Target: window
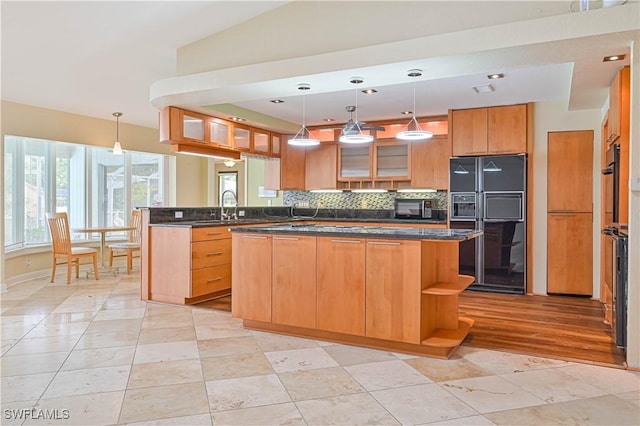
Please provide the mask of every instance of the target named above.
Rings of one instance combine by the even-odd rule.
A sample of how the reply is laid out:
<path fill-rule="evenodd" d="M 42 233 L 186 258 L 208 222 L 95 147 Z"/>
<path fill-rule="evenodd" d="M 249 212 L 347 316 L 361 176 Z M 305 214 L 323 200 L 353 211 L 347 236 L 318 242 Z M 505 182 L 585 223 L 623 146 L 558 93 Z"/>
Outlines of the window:
<path fill-rule="evenodd" d="M 226 206 L 237 206 L 238 180 L 238 172 L 218 172 L 219 194 L 219 206 L 225 207 Z"/>
<path fill-rule="evenodd" d="M 121 156 L 114 155 L 109 149 L 83 145 L 11 136 L 6 136 L 4 162 L 5 178 L 5 249 L 14 249 L 30 245 L 49 244 L 50 238 L 46 217 L 47 212 L 68 212 L 71 228 L 92 226 L 128 225 L 131 210 L 137 207 L 164 206 L 166 181 L 169 157 L 162 155 L 127 151 Z M 88 234 L 71 234 L 74 239 L 89 238 Z"/>

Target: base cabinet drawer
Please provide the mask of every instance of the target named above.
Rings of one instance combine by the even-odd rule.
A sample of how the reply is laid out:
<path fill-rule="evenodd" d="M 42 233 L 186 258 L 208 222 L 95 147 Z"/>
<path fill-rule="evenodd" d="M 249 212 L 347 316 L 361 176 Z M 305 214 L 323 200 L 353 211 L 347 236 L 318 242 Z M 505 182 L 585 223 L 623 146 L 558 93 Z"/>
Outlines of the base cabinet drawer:
<path fill-rule="evenodd" d="M 223 240 L 216 240 L 197 242 L 192 243 L 192 269 L 196 269 L 226 264 L 231 264 L 231 239 L 225 239 Z"/>
<path fill-rule="evenodd" d="M 191 297 L 195 297 L 231 288 L 231 264 L 227 264 L 199 269 L 192 271 L 192 277 Z"/>
<path fill-rule="evenodd" d="M 228 227 L 220 226 L 218 227 L 196 228 L 192 229 L 192 241 L 203 241 L 220 239 L 231 238 L 231 234 Z"/>

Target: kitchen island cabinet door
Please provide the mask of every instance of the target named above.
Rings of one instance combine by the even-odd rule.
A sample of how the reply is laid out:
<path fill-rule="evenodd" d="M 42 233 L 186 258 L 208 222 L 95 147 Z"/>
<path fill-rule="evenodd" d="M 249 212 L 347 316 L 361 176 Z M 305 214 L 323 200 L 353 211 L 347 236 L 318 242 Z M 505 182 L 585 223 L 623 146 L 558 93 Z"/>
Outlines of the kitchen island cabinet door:
<path fill-rule="evenodd" d="M 244 319 L 271 322 L 271 273 L 272 267 L 271 236 L 246 234 L 232 234 L 232 316 Z"/>
<path fill-rule="evenodd" d="M 316 328 L 316 236 L 296 236 L 274 235 L 272 246 L 272 322 L 278 324 L 310 328 Z"/>
<path fill-rule="evenodd" d="M 548 293 L 580 295 L 592 295 L 593 282 L 592 271 L 593 263 L 592 252 L 593 243 L 592 218 L 592 213 L 550 213 L 547 215 L 548 221 L 548 277 Z"/>
<path fill-rule="evenodd" d="M 323 330 L 361 336 L 365 335 L 365 272 L 366 240 L 358 238 L 324 237 L 317 237 L 317 328 Z"/>
<path fill-rule="evenodd" d="M 421 308 L 421 246 L 419 241 L 379 240 L 367 240 L 366 255 L 366 337 L 420 344 Z"/>

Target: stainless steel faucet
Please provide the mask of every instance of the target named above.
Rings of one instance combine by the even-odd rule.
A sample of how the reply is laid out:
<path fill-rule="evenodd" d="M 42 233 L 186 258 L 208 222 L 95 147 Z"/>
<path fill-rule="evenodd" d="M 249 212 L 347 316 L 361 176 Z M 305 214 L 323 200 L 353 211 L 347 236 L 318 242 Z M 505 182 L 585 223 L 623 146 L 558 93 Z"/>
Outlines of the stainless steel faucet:
<path fill-rule="evenodd" d="M 222 192 L 221 197 L 221 203 L 222 201 L 221 210 L 221 218 L 224 220 L 233 219 L 237 219 L 237 213 L 238 201 L 237 196 L 235 192 L 231 190 L 226 190 Z M 230 216 L 229 211 L 228 209 L 226 213 L 225 214 L 224 207 L 224 198 L 226 193 L 230 193 L 233 197 L 235 203 L 234 208 L 234 212 Z"/>

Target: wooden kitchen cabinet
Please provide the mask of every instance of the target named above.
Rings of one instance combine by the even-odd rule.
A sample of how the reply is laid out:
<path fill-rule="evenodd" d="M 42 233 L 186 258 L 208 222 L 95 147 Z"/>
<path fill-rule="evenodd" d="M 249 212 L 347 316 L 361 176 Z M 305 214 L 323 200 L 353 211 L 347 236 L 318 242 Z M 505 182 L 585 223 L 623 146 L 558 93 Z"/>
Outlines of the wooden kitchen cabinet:
<path fill-rule="evenodd" d="M 404 142 L 376 142 L 373 146 L 373 172 L 373 176 L 375 180 L 408 180 L 411 176 L 411 149 L 410 145 Z"/>
<path fill-rule="evenodd" d="M 222 295 L 231 290 L 231 235 L 227 228 L 221 227 L 191 228 L 153 227 L 152 231 L 153 237 L 151 241 L 152 246 L 150 251 L 154 267 L 150 272 L 153 290 L 149 299 L 162 302 L 184 304 L 199 302 L 218 295 Z"/>
<path fill-rule="evenodd" d="M 518 105 L 502 106 L 451 111 L 451 130 L 452 152 L 453 156 L 501 155 L 526 153 L 528 149 L 528 140 L 529 136 L 528 127 L 532 123 L 528 123 L 528 105 Z"/>
<path fill-rule="evenodd" d="M 322 189 L 337 189 L 337 155 L 338 149 L 336 143 L 321 143 L 320 145 L 306 148 L 305 158 L 305 186 L 307 190 Z"/>
<path fill-rule="evenodd" d="M 317 237 L 317 329 L 353 335 L 363 336 L 365 332 L 365 276 L 366 254 L 366 240 L 359 238 L 327 237 Z"/>
<path fill-rule="evenodd" d="M 272 283 L 271 287 L 272 307 L 272 322 L 277 324 L 311 328 L 316 328 L 316 236 L 298 236 L 272 235 Z"/>
<path fill-rule="evenodd" d="M 592 212 L 593 200 L 592 196 L 593 188 L 593 131 L 569 131 L 567 132 L 549 132 L 548 137 L 548 146 L 547 165 L 548 175 L 547 208 L 548 212 Z"/>
<path fill-rule="evenodd" d="M 234 148 L 239 151 L 248 152 L 253 152 L 253 147 L 251 129 L 247 126 L 242 125 L 234 123 L 232 131 L 233 133 L 233 140 Z"/>
<path fill-rule="evenodd" d="M 251 129 L 251 138 L 253 145 L 252 152 L 256 154 L 267 156 L 271 155 L 271 137 L 269 132 L 255 129 Z"/>
<path fill-rule="evenodd" d="M 372 180 L 372 144 L 356 145 L 352 145 L 338 144 L 338 180 L 342 181 L 357 180 Z"/>
<path fill-rule="evenodd" d="M 290 145 L 285 142 L 281 147 L 280 189 L 285 190 L 305 190 L 306 155 L 306 151 L 304 147 Z M 290 136 L 284 139 L 288 140 L 294 136 Z"/>
<path fill-rule="evenodd" d="M 421 329 L 420 325 L 421 311 L 421 253 L 419 241 L 377 240 L 367 240 L 366 253 L 366 336 L 376 338 L 417 344 L 421 343 Z"/>
<path fill-rule="evenodd" d="M 272 295 L 271 291 L 272 283 L 272 240 L 270 235 L 232 234 L 232 267 L 234 272 L 232 279 L 233 296 L 232 301 L 232 316 L 252 320 L 270 322 L 272 317 Z"/>
<path fill-rule="evenodd" d="M 547 236 L 548 240 L 547 255 L 548 272 L 547 277 L 547 293 L 581 295 L 592 295 L 593 285 L 592 269 L 593 257 L 593 246 L 592 213 L 549 213 L 547 217 Z"/>
<path fill-rule="evenodd" d="M 483 155 L 487 153 L 487 108 L 479 108 L 477 109 L 455 110 L 451 113 L 450 123 L 451 127 L 452 152 L 453 156 L 478 155 Z"/>
<path fill-rule="evenodd" d="M 434 189 L 447 190 L 449 186 L 449 165 L 450 149 L 447 137 L 446 136 L 435 136 L 431 139 L 424 141 L 415 142 L 411 147 L 411 188 Z"/>
<path fill-rule="evenodd" d="M 623 135 L 625 126 L 628 126 L 630 79 L 630 66 L 624 66 L 615 75 L 609 89 L 609 102 L 607 134 L 606 140 L 610 144 Z"/>

